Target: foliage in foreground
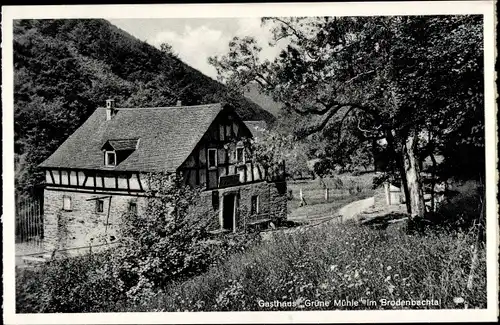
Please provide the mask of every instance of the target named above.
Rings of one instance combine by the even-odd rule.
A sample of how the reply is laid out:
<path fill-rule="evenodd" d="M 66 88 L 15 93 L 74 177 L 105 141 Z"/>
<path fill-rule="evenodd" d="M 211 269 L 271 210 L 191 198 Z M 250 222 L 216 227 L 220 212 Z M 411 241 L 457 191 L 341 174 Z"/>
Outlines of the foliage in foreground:
<path fill-rule="evenodd" d="M 332 225 L 289 234 L 280 234 L 249 249 L 241 242 L 237 244 L 228 242 L 219 247 L 220 256 L 227 257 L 226 250 L 232 247 L 231 257 L 222 263 L 217 263 L 207 272 L 187 280 L 169 284 L 165 289 L 153 288 L 157 291 L 137 291 L 137 299 L 131 299 L 118 286 L 112 269 L 116 262 L 112 252 L 57 261 L 36 270 L 21 270 L 16 276 L 17 312 L 163 311 L 262 310 L 283 310 L 279 308 L 260 308 L 258 301 L 288 301 L 304 305 L 307 300 L 330 301 L 342 299 L 367 300 L 376 301 L 378 305 L 345 308 L 402 308 L 398 306 L 382 306 L 379 300 L 436 299 L 441 304 L 432 308 L 486 308 L 486 267 L 484 246 L 479 250 L 479 261 L 472 277 L 473 283 L 471 290 L 467 289 L 474 237 L 473 232 L 431 233 L 424 235 L 407 235 L 402 229 L 389 227 L 386 231 L 348 225 Z M 318 309 L 338 309 L 331 307 L 314 307 Z"/>
<path fill-rule="evenodd" d="M 114 248 L 100 253 L 54 260 L 44 265 L 38 266 L 33 269 L 16 269 L 16 313 L 92 312 L 117 312 L 124 311 L 130 303 L 137 304 L 147 300 L 154 294 L 152 290 L 158 290 L 147 281 L 154 278 L 154 272 L 148 272 L 149 278 L 142 274 L 137 274 L 135 281 L 124 281 L 126 273 L 120 273 L 124 270 L 131 270 L 131 266 L 123 263 L 121 248 Z M 217 265 L 236 253 L 245 251 L 255 240 L 254 236 L 248 235 L 236 238 L 227 238 L 219 242 L 212 242 L 207 248 L 210 252 L 208 260 L 197 261 L 206 265 Z M 144 261 L 137 260 L 138 263 L 147 269 L 161 269 L 152 265 L 145 265 Z M 186 272 L 180 273 L 185 276 Z M 168 269 L 164 272 L 168 274 Z M 138 279 L 143 279 L 139 283 Z"/>
<path fill-rule="evenodd" d="M 474 273 L 472 290 L 468 290 L 466 286 L 469 274 L 473 239 L 472 233 L 432 233 L 425 235 L 408 235 L 401 229 L 391 227 L 386 231 L 373 230 L 368 228 L 345 225 L 333 225 L 290 234 L 281 234 L 255 247 L 249 252 L 238 254 L 222 265 L 212 269 L 207 273 L 170 287 L 164 292 L 158 294 L 148 301 L 128 309 L 135 311 L 207 311 L 244 310 L 283 310 L 283 308 L 260 308 L 258 301 L 286 301 L 305 306 L 306 300 L 331 301 L 341 299 L 367 300 L 376 301 L 378 305 L 349 308 L 402 308 L 397 306 L 382 306 L 379 300 L 436 299 L 441 304 L 432 308 L 463 308 L 486 307 L 486 269 L 484 248 L 480 250 L 478 267 Z M 338 309 L 331 306 L 317 309 Z M 464 303 L 457 303 L 462 297 Z"/>
<path fill-rule="evenodd" d="M 385 231 L 349 225 L 333 225 L 290 234 L 280 234 L 249 249 L 242 245 L 233 245 L 232 256 L 223 263 L 218 263 L 207 272 L 185 281 L 169 284 L 164 290 L 156 288 L 157 292 L 137 292 L 139 299 L 130 299 L 119 289 L 111 269 L 113 264 L 112 252 L 101 255 L 81 257 L 58 261 L 34 271 L 28 270 L 19 271 L 16 278 L 17 312 L 75 312 L 120 311 L 187 311 L 246 310 L 283 310 L 279 308 L 260 308 L 257 301 L 287 301 L 305 304 L 306 300 L 333 301 L 339 299 L 365 299 L 377 301 L 377 305 L 356 307 L 361 308 L 402 308 L 398 306 L 381 306 L 380 299 L 401 300 L 437 299 L 441 304 L 432 308 L 463 308 L 486 307 L 486 267 L 484 246 L 479 250 L 479 262 L 473 276 L 472 290 L 467 289 L 474 236 L 472 232 L 434 233 L 423 235 L 408 235 L 400 229 L 390 227 Z M 464 298 L 464 303 L 456 304 L 457 299 Z M 219 246 L 219 252 L 223 252 L 227 247 Z M 340 308 L 331 306 L 326 309 Z"/>
<path fill-rule="evenodd" d="M 96 312 L 113 309 L 114 304 L 125 299 L 124 292 L 120 292 L 113 274 L 113 269 L 112 257 L 115 252 L 114 249 L 100 254 L 93 254 L 77 257 L 55 260 L 33 270 L 29 269 L 16 269 L 16 313 L 28 313 L 79 312 Z"/>
<path fill-rule="evenodd" d="M 124 227 L 124 232 L 128 233 L 127 246 L 112 249 L 103 253 L 54 261 L 33 270 L 25 269 L 16 271 L 16 305 L 18 313 L 49 312 L 163 311 L 278 310 L 278 308 L 261 308 L 258 301 L 276 301 L 294 302 L 299 306 L 309 300 L 328 301 L 347 299 L 374 301 L 378 304 L 354 308 L 401 308 L 401 306 L 381 306 L 380 300 L 435 299 L 441 302 L 436 308 L 486 308 L 486 274 L 485 249 L 482 243 L 476 246 L 476 228 L 465 228 L 459 231 L 426 229 L 425 233 L 409 235 L 405 227 L 393 225 L 385 230 L 377 230 L 351 224 L 329 224 L 305 229 L 299 228 L 289 233 L 276 232 L 267 240 L 259 242 L 250 234 L 223 238 L 218 242 L 207 238 L 202 227 L 193 227 L 192 221 L 173 223 L 162 211 L 171 202 L 179 199 L 177 212 L 179 216 L 190 216 L 187 208 L 190 197 L 194 198 L 197 193 L 187 193 L 159 184 L 162 191 L 157 195 L 159 206 L 151 205 L 146 216 L 126 216 L 131 223 Z M 464 214 L 477 215 L 477 211 L 463 209 L 460 219 Z M 340 308 L 330 304 L 316 309 Z M 451 207 L 460 207 L 456 198 Z"/>

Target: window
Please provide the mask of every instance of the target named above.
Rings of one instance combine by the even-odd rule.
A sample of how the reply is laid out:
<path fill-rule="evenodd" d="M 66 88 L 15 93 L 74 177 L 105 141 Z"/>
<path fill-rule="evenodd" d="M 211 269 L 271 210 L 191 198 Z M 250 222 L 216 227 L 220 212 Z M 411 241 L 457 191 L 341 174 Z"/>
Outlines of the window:
<path fill-rule="evenodd" d="M 116 153 L 113 151 L 105 151 L 105 165 L 108 166 L 116 166 Z"/>
<path fill-rule="evenodd" d="M 63 196 L 63 210 L 67 211 L 71 211 L 72 209 L 72 202 L 71 197 L 67 196 Z"/>
<path fill-rule="evenodd" d="M 259 214 L 259 196 L 257 195 L 255 195 L 251 197 L 251 215 L 254 215 Z"/>
<path fill-rule="evenodd" d="M 244 163 L 245 161 L 245 155 L 244 148 L 242 147 L 237 147 L 236 150 L 236 161 L 239 163 Z"/>
<path fill-rule="evenodd" d="M 208 166 L 209 168 L 213 168 L 217 167 L 217 149 L 208 149 Z"/>
<path fill-rule="evenodd" d="M 128 212 L 133 214 L 136 215 L 137 213 L 137 203 L 134 201 L 130 201 L 128 207 Z"/>
<path fill-rule="evenodd" d="M 99 199 L 97 200 L 96 201 L 96 213 L 103 213 L 104 211 L 104 200 Z"/>

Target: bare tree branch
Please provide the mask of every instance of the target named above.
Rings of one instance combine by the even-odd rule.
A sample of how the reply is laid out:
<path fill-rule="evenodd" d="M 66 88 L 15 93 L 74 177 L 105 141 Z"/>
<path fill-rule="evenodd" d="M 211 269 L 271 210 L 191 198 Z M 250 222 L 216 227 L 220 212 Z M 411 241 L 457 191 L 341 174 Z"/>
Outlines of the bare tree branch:
<path fill-rule="evenodd" d="M 351 83 L 363 77 L 374 73 L 376 71 L 374 70 L 369 70 L 371 71 L 364 72 L 357 75 L 353 77 L 345 82 L 347 84 Z"/>
<path fill-rule="evenodd" d="M 315 110 L 307 109 L 303 110 L 294 105 L 287 102 L 287 106 L 291 108 L 296 112 L 301 115 L 305 116 L 313 114 L 314 115 L 323 115 L 329 112 L 333 105 L 329 106 L 325 106 L 325 108 L 321 109 L 313 109 Z"/>
<path fill-rule="evenodd" d="M 304 138 L 312 134 L 316 133 L 320 131 L 327 125 L 330 120 L 343 106 L 339 105 L 338 106 L 332 107 L 328 112 L 326 115 L 319 124 L 312 126 L 308 128 L 299 130 L 298 135 L 297 135 L 299 139 Z"/>
<path fill-rule="evenodd" d="M 347 117 L 354 109 L 354 108 L 352 105 L 346 112 L 340 122 L 340 125 L 339 125 L 337 138 L 340 140 L 341 136 L 342 127 L 344 122 Z"/>
<path fill-rule="evenodd" d="M 382 125 L 378 125 L 380 126 L 374 128 L 374 130 L 366 130 L 361 128 L 360 124 L 361 120 L 358 119 L 358 121 L 357 125 L 358 129 L 364 133 L 374 133 L 379 131 Z"/>
<path fill-rule="evenodd" d="M 273 17 L 273 19 L 280 22 L 290 29 L 295 36 L 300 39 L 304 40 L 308 40 L 305 36 L 300 33 L 289 23 L 279 18 L 275 17 Z"/>

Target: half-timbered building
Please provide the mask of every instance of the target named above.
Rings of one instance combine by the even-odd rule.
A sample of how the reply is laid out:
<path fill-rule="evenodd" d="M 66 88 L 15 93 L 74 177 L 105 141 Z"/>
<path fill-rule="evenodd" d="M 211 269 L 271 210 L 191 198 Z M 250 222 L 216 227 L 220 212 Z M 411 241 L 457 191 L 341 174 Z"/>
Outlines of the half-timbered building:
<path fill-rule="evenodd" d="M 118 239 L 117 231 L 121 216 L 128 211 L 144 214 L 147 201 L 147 175 L 152 172 L 170 172 L 182 175 L 184 180 L 192 186 L 201 186 L 203 190 L 198 206 L 202 209 L 212 209 L 217 217 L 215 231 L 230 232 L 244 231 L 248 226 L 286 218 L 286 184 L 281 174 L 270 176 L 252 157 L 244 139 L 251 138 L 264 128 L 263 123 L 249 122 L 245 123 L 230 106 L 218 104 L 153 108 L 116 108 L 113 100 L 108 100 L 105 108 L 99 108 L 46 160 L 40 165 L 45 171 L 44 206 L 44 236 L 47 249 L 78 247 L 104 242 L 112 242 Z"/>

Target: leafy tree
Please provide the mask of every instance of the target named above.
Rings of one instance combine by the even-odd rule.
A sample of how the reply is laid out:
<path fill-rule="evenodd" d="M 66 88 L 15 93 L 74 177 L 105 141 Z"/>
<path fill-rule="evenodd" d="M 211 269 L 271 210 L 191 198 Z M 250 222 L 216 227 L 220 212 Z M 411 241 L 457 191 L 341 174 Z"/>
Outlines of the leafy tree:
<path fill-rule="evenodd" d="M 292 177 L 306 175 L 310 173 L 307 156 L 306 156 L 303 143 L 298 142 L 292 134 L 286 135 L 276 131 L 276 129 L 263 131 L 260 137 L 249 139 L 244 139 L 248 152 L 253 158 L 265 171 L 268 176 L 274 176 L 278 177 L 287 176 Z M 286 175 L 281 175 L 284 166 Z M 282 165 L 286 162 L 286 166 Z"/>
<path fill-rule="evenodd" d="M 210 259 L 207 228 L 216 216 L 212 216 L 210 211 L 204 211 L 199 207 L 195 208 L 199 195 L 199 190 L 189 187 L 177 176 L 165 173 L 151 174 L 148 179 L 149 189 L 147 193 L 149 197 L 146 211 L 143 215 L 126 214 L 120 228 L 121 240 L 121 246 L 116 252 L 116 266 L 121 285 L 130 297 L 140 297 L 142 293 L 147 293 L 148 289 L 159 288 L 164 288 L 166 284 L 176 279 L 198 273 L 209 265 Z"/>
<path fill-rule="evenodd" d="M 263 24 L 269 24 L 272 28 L 274 42 L 287 39 L 288 45 L 273 62 L 258 59 L 261 49 L 252 37 L 234 38 L 229 44 L 229 53 L 221 57 L 213 57 L 208 61 L 217 68 L 221 80 L 238 89 L 251 82 L 259 84 L 261 90 L 296 113 L 305 116 L 315 116 L 313 123 L 294 131 L 298 136 L 305 137 L 313 133 L 329 131 L 332 124 L 337 124 L 338 134 L 343 133 L 344 125 L 352 140 L 355 128 L 363 141 L 353 141 L 356 144 L 385 138 L 390 157 L 394 157 L 396 167 L 405 191 L 408 212 L 413 216 L 423 216 L 425 211 L 420 173 L 421 132 L 432 129 L 435 138 L 444 140 L 446 132 L 459 128 L 466 123 L 463 117 L 475 112 L 482 112 L 482 21 L 480 16 L 406 17 L 282 17 L 262 18 Z M 477 129 L 481 130 L 482 119 L 477 119 Z"/>

